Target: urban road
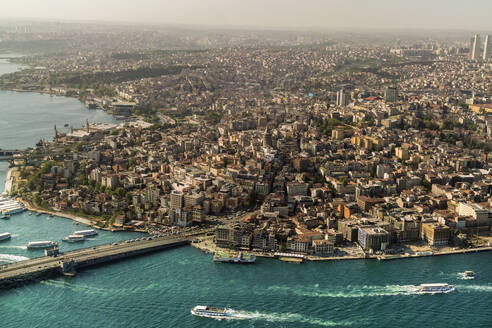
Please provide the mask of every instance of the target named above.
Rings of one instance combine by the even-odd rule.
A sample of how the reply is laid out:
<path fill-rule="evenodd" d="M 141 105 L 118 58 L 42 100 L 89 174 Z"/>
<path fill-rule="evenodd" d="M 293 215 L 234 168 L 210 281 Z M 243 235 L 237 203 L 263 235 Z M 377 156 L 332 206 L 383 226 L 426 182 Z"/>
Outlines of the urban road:
<path fill-rule="evenodd" d="M 135 241 L 130 243 L 122 242 L 101 245 L 88 248 L 79 249 L 59 254 L 58 256 L 46 256 L 18 262 L 0 267 L 0 289 L 4 289 L 18 286 L 26 283 L 32 281 L 40 280 L 68 273 L 65 270 L 67 265 L 74 270 L 94 265 L 98 265 L 108 262 L 115 261 L 160 250 L 189 244 L 189 240 L 185 238 L 178 238 L 162 237 L 149 240 Z M 73 275 L 76 272 L 70 271 Z"/>

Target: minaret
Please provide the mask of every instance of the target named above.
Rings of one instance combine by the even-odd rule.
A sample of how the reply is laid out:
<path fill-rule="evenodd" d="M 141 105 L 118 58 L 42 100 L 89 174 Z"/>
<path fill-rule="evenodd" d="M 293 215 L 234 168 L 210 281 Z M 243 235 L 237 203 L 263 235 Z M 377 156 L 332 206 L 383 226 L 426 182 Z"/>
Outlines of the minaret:
<path fill-rule="evenodd" d="M 90 128 L 89 123 L 87 118 L 86 121 L 86 129 L 87 133 L 90 133 Z"/>
<path fill-rule="evenodd" d="M 56 125 L 55 123 L 54 128 L 55 138 L 56 140 L 59 136 Z"/>

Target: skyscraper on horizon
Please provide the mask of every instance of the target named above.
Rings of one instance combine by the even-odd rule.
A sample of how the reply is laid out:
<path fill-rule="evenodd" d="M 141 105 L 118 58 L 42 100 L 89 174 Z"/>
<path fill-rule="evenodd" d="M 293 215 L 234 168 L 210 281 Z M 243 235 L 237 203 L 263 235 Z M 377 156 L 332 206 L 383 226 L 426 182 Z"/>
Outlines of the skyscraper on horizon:
<path fill-rule="evenodd" d="M 484 61 L 488 59 L 490 56 L 490 46 L 491 48 L 490 41 L 490 35 L 486 35 L 485 38 L 484 43 L 483 54 L 483 58 L 482 58 Z"/>
<path fill-rule="evenodd" d="M 470 58 L 473 60 L 477 60 L 479 59 L 480 47 L 480 36 L 477 34 L 475 34 L 473 38 L 471 39 L 473 39 Z"/>

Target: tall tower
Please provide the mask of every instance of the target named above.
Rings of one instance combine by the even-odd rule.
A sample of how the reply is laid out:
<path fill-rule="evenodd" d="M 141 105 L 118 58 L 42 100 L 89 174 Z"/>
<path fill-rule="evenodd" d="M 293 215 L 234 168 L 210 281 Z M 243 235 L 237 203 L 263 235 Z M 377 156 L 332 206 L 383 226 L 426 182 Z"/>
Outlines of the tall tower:
<path fill-rule="evenodd" d="M 58 139 L 59 136 L 58 131 L 56 125 L 55 123 L 54 128 L 55 139 Z"/>
<path fill-rule="evenodd" d="M 484 61 L 488 59 L 490 56 L 491 49 L 489 48 L 491 47 L 490 42 L 490 35 L 486 35 L 485 37 L 484 44 L 483 55 L 483 59 Z"/>
<path fill-rule="evenodd" d="M 347 94 L 343 88 L 337 92 L 337 96 L 336 105 L 341 107 L 346 106 L 349 104 L 349 100 L 347 96 Z"/>
<path fill-rule="evenodd" d="M 395 87 L 387 87 L 385 91 L 385 101 L 388 102 L 396 102 L 398 98 L 397 88 Z"/>
<path fill-rule="evenodd" d="M 480 37 L 477 33 L 473 38 L 473 43 L 471 51 L 471 59 L 473 60 L 477 60 L 479 59 L 480 47 Z"/>

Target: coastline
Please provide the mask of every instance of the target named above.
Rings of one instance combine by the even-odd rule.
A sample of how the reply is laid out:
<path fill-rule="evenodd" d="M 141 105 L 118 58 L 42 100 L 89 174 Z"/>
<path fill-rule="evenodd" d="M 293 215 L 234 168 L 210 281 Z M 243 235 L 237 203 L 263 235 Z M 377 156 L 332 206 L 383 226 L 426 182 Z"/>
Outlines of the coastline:
<path fill-rule="evenodd" d="M 359 260 L 373 260 L 386 261 L 393 260 L 410 259 L 426 257 L 440 256 L 464 254 L 472 253 L 487 252 L 492 251 L 492 246 L 486 246 L 484 247 L 480 247 L 463 249 L 453 250 L 446 250 L 435 252 L 431 254 L 408 254 L 385 256 L 372 255 L 368 256 L 345 256 L 341 257 L 337 256 L 320 257 L 309 255 L 305 257 L 306 260 L 315 262 L 324 261 L 336 261 Z M 231 251 L 231 249 L 220 248 L 214 245 L 212 238 L 205 238 L 197 243 L 191 243 L 191 245 L 205 253 L 214 253 L 217 251 Z M 271 258 L 275 258 L 273 253 L 269 253 L 253 251 L 251 253 L 257 257 Z"/>
<path fill-rule="evenodd" d="M 18 198 L 18 200 L 22 202 L 27 209 L 32 212 L 42 213 L 46 214 L 60 217 L 68 219 L 82 224 L 100 229 L 96 226 L 92 225 L 92 224 L 91 220 L 74 215 L 62 212 L 52 211 L 40 208 L 34 206 L 28 202 Z"/>

